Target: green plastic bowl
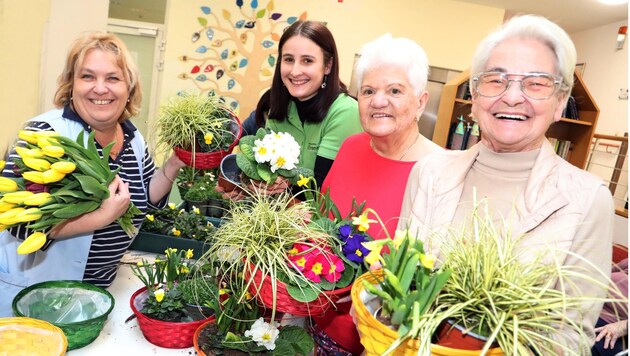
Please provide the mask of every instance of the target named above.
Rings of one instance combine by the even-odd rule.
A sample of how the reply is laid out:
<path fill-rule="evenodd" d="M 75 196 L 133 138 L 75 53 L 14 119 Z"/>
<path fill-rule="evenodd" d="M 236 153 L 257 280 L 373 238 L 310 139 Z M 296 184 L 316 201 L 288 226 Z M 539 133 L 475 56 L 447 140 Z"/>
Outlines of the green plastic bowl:
<path fill-rule="evenodd" d="M 94 341 L 100 333 L 106 320 L 113 309 L 115 301 L 112 295 L 104 289 L 85 282 L 75 281 L 64 281 L 49 281 L 35 284 L 24 289 L 17 294 L 13 300 L 12 305 L 14 314 L 19 317 L 28 317 L 35 318 L 47 321 L 63 330 L 68 342 L 68 350 L 78 349 L 87 345 Z M 60 294 L 66 290 L 71 291 L 77 289 L 84 291 L 100 293 L 104 299 L 104 303 L 100 310 L 108 309 L 89 319 L 67 323 L 60 323 L 46 318 L 48 313 L 52 314 L 55 312 L 54 308 L 43 303 L 50 311 L 43 308 L 39 308 L 37 316 L 32 316 L 27 314 L 32 314 L 21 305 L 20 301 L 26 296 L 33 292 L 41 291 L 43 289 L 59 289 Z M 109 303 L 109 307 L 107 308 L 107 303 Z M 69 299 L 64 302 L 69 302 Z"/>

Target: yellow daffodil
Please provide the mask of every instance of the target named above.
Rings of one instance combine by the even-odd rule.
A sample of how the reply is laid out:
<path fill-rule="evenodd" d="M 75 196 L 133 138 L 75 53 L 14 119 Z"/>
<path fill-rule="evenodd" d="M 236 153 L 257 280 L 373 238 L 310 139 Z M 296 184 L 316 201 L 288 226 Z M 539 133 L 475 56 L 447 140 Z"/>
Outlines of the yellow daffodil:
<path fill-rule="evenodd" d="M 436 257 L 435 255 L 427 254 L 429 255 L 421 254 L 420 259 L 422 265 L 426 268 L 430 270 L 432 270 L 434 267 L 436 259 Z"/>
<path fill-rule="evenodd" d="M 189 273 L 190 270 L 189 269 L 186 265 L 182 265 L 181 267 L 180 265 L 180 271 L 178 271 L 182 274 L 186 274 Z"/>
<path fill-rule="evenodd" d="M 147 214 L 146 216 L 147 220 L 151 221 L 152 223 L 155 219 L 154 215 L 150 214 Z"/>
<path fill-rule="evenodd" d="M 27 157 L 23 157 L 22 160 L 25 165 L 30 168 L 34 170 L 42 172 L 48 170 L 51 166 L 50 162 L 44 159 L 38 158 Z"/>
<path fill-rule="evenodd" d="M 194 254 L 194 253 L 193 249 L 188 249 L 186 252 L 185 256 L 188 260 L 189 259 L 193 258 Z"/>
<path fill-rule="evenodd" d="M 157 302 L 162 302 L 163 298 L 164 300 L 165 291 L 163 289 L 159 289 L 155 291 L 154 294 Z"/>
<path fill-rule="evenodd" d="M 14 191 L 16 192 L 11 192 L 4 194 L 3 199 L 5 202 L 17 204 L 22 204 L 23 200 L 28 197 L 29 197 L 35 194 L 34 193 L 30 191 Z"/>
<path fill-rule="evenodd" d="M 46 240 L 46 235 L 41 232 L 35 232 L 30 235 L 18 246 L 17 251 L 18 254 L 28 254 L 34 252 L 38 250 L 45 244 Z"/>
<path fill-rule="evenodd" d="M 65 153 L 65 151 L 63 147 L 54 145 L 50 145 L 43 148 L 42 151 L 46 156 L 56 158 L 62 158 Z"/>
<path fill-rule="evenodd" d="M 46 192 L 42 192 L 34 194 L 31 196 L 27 197 L 23 200 L 23 204 L 25 205 L 32 206 L 40 206 L 45 204 L 53 200 L 53 198 L 50 193 Z"/>
<path fill-rule="evenodd" d="M 35 135 L 36 131 L 26 130 L 20 130 L 17 137 L 29 143 L 33 144 L 37 144 L 37 138 Z"/>
<path fill-rule="evenodd" d="M 305 177 L 301 174 L 299 175 L 300 179 L 297 181 L 297 185 L 300 187 L 308 185 L 308 183 L 310 179 L 306 177 Z"/>
<path fill-rule="evenodd" d="M 393 243 L 395 248 L 398 249 L 404 240 L 406 237 L 407 239 L 407 230 L 398 230 L 398 228 L 395 232 L 395 237 L 394 235 Z"/>
<path fill-rule="evenodd" d="M 21 173 L 24 179 L 37 184 L 44 184 L 44 179 L 43 172 L 35 171 L 29 171 Z"/>
<path fill-rule="evenodd" d="M 371 219 L 368 218 L 367 213 L 363 212 L 359 217 L 352 217 L 352 224 L 358 226 L 358 230 L 362 232 L 366 232 L 369 228 L 369 224 L 371 223 L 375 223 L 378 221 Z"/>
<path fill-rule="evenodd" d="M 68 161 L 59 161 L 61 162 L 52 163 L 51 168 L 60 173 L 67 174 L 74 172 L 76 168 L 76 164 L 73 163 Z"/>
<path fill-rule="evenodd" d="M 371 252 L 363 260 L 370 265 L 372 265 L 377 262 L 382 262 L 382 258 L 381 253 L 383 247 L 387 240 L 376 240 L 372 241 L 364 242 L 361 244 Z"/>
<path fill-rule="evenodd" d="M 60 181 L 65 178 L 65 174 L 64 174 L 53 169 L 49 169 L 49 170 L 44 171 L 42 175 L 43 176 L 44 184 L 47 184 L 56 182 Z"/>
<path fill-rule="evenodd" d="M 144 266 L 144 263 L 142 261 L 138 261 L 137 264 L 138 267 L 140 267 Z"/>
<path fill-rule="evenodd" d="M 204 136 L 205 143 L 208 145 L 212 144 L 213 139 L 214 137 L 212 133 L 206 133 Z"/>
<path fill-rule="evenodd" d="M 12 179 L 5 177 L 0 177 L 0 192 L 14 192 L 18 189 L 18 185 L 16 181 Z"/>

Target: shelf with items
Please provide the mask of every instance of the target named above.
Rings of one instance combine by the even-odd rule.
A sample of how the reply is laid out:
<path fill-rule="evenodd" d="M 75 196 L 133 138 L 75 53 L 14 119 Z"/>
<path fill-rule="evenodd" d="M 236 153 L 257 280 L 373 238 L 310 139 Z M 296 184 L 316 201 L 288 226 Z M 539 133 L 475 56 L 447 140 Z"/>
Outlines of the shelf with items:
<path fill-rule="evenodd" d="M 600 110 L 586 87 L 580 75 L 577 71 L 574 75 L 574 85 L 571 95 L 574 101 L 574 107 L 566 109 L 567 115 L 577 118 L 562 118 L 557 122 L 551 125 L 545 136 L 561 141 L 570 141 L 563 144 L 567 149 L 563 154 L 570 163 L 580 168 L 585 167 L 592 139 Z M 444 85 L 432 140 L 437 144 L 443 147 L 448 147 L 450 133 L 461 117 L 467 121 L 466 125 L 472 125 L 471 113 L 472 101 L 468 100 L 469 96 L 468 83 L 471 71 L 466 70 Z"/>

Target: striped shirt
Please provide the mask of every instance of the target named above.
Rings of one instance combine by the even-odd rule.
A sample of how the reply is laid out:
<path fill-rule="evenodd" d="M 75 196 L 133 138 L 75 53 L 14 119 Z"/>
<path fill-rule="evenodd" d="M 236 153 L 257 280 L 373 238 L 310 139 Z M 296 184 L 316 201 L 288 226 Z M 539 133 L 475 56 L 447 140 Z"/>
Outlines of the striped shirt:
<path fill-rule="evenodd" d="M 112 171 L 120 167 L 119 176 L 123 181 L 128 183 L 132 202 L 142 211 L 141 215 L 134 216 L 133 221 L 134 225 L 139 229 L 146 213 L 150 209 L 158 209 L 163 207 L 167 204 L 168 194 L 155 206 L 150 204 L 147 197 L 150 180 L 155 172 L 156 168 L 146 146 L 143 161 L 143 173 L 141 177 L 139 166 L 131 144 L 136 128 L 131 122 L 126 121 L 121 125 L 124 133 L 124 144 L 115 160 L 110 157 L 109 166 Z M 82 280 L 101 287 L 108 287 L 114 280 L 119 262 L 129 246 L 132 240 L 115 221 L 94 232 L 84 275 Z M 15 177 L 13 160 L 18 157 L 14 148 L 8 157 L 5 168 L 2 172 L 3 176 Z M 48 131 L 53 130 L 48 123 L 40 122 L 28 122 L 24 129 L 38 131 Z M 87 133 L 93 130 L 73 111 L 65 107 L 63 117 L 80 122 L 84 125 Z M 19 239 L 24 239 L 32 232 L 22 226 L 17 226 L 10 229 L 11 233 Z M 102 148 L 99 143 L 95 142 L 100 156 L 103 157 Z M 16 145 L 25 145 L 25 141 L 19 140 Z"/>

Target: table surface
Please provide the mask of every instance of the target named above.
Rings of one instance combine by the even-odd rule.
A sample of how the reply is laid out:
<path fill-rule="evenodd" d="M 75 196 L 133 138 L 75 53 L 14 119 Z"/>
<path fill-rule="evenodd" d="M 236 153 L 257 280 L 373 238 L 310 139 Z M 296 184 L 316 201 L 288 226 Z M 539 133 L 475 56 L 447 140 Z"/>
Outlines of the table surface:
<path fill-rule="evenodd" d="M 82 348 L 69 351 L 65 355 L 76 356 L 109 355 L 113 356 L 136 355 L 181 355 L 194 356 L 196 352 L 193 347 L 182 349 L 167 349 L 152 344 L 145 339 L 135 318 L 127 322 L 127 318 L 133 315 L 129 302 L 132 294 L 143 286 L 139 279 L 131 272 L 130 264 L 143 259 L 152 260 L 156 254 L 138 251 L 128 251 L 123 258 L 119 267 L 117 276 L 111 286 L 107 289 L 115 299 L 115 306 L 98 337 L 90 344 Z"/>

